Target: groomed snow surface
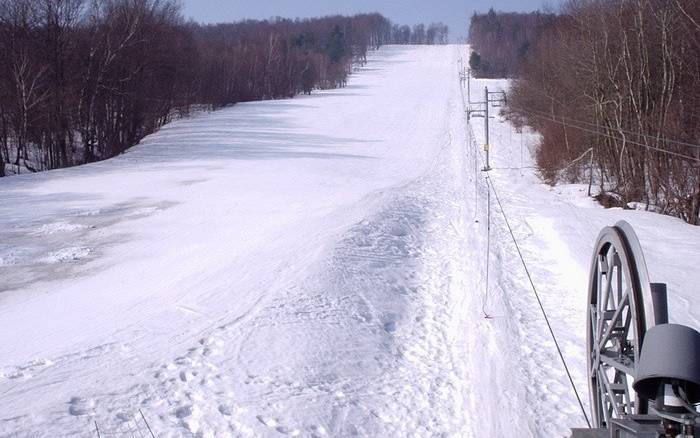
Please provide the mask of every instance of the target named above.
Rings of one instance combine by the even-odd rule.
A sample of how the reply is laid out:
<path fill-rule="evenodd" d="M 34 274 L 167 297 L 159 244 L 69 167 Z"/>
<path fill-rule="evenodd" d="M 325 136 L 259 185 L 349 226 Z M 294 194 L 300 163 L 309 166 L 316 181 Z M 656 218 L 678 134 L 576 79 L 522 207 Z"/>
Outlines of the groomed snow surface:
<path fill-rule="evenodd" d="M 472 147 L 464 113 L 466 94 L 458 80 L 460 58 L 466 58 L 466 47 L 383 47 L 353 76 L 348 88 L 282 101 L 248 103 L 174 122 L 118 158 L 77 168 L 0 179 L 0 437 L 98 436 L 150 436 L 148 427 L 159 437 L 286 436 L 561 436 L 585 423 L 497 205 L 492 203 L 490 289 L 485 292 L 487 194 L 480 154 Z M 582 397 L 587 404 L 584 350 L 587 270 L 599 229 L 624 218 L 637 228 L 653 280 L 669 282 L 671 320 L 700 328 L 700 307 L 695 299 L 700 277 L 700 229 L 654 213 L 602 209 L 585 196 L 586 186 L 543 186 L 531 167 L 536 135 L 516 132 L 498 117 L 491 120 L 492 181 L 502 201 Z M 507 81 L 471 81 L 474 101 L 487 84 L 492 90 L 507 89 Z M 476 143 L 483 142 L 483 119 L 471 120 Z"/>

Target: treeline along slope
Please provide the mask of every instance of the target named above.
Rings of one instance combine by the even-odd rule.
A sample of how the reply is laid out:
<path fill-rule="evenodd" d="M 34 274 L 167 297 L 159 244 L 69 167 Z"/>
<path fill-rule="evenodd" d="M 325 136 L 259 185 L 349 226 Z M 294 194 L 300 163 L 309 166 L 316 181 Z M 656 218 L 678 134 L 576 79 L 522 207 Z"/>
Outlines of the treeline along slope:
<path fill-rule="evenodd" d="M 332 88 L 344 85 L 354 63 L 364 63 L 368 51 L 389 43 L 438 43 L 446 41 L 446 27 L 437 25 L 406 30 L 378 14 L 362 14 L 349 17 L 337 16 L 300 20 L 246 21 L 228 24 L 206 25 L 185 21 L 174 0 L 0 0 L 0 166 L 0 173 L 59 168 L 105 159 L 119 154 L 170 120 L 187 113 L 194 107 L 216 108 L 239 102 L 289 97 L 318 88 Z"/>
<path fill-rule="evenodd" d="M 475 73 L 486 75 L 516 76 L 509 98 L 508 115 L 517 123 L 533 127 L 542 135 L 537 160 L 544 177 L 552 182 L 561 179 L 598 185 L 599 199 L 607 205 L 648 209 L 679 217 L 692 224 L 700 224 L 700 3 L 696 0 L 574 0 L 567 2 L 559 14 L 550 18 L 535 14 L 491 13 L 473 16 L 470 34 Z"/>

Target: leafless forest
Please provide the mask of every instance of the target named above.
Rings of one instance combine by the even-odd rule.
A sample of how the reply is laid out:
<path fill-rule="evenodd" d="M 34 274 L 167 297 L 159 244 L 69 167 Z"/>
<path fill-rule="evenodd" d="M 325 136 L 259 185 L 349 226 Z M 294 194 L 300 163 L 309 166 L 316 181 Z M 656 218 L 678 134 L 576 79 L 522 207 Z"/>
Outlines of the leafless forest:
<path fill-rule="evenodd" d="M 512 75 L 516 79 L 509 99 L 508 115 L 516 122 L 534 127 L 542 136 L 537 159 L 543 174 L 550 181 L 561 179 L 591 183 L 600 187 L 600 200 L 607 205 L 650 209 L 679 217 L 691 223 L 700 225 L 700 3 L 696 0 L 574 0 L 568 2 L 558 16 L 490 13 L 473 17 L 471 40 L 477 55 L 472 59 L 475 72 L 487 75 Z M 517 59 L 518 63 L 503 63 L 509 59 Z"/>
<path fill-rule="evenodd" d="M 15 173 L 59 168 L 105 159 L 119 154 L 173 118 L 186 114 L 194 108 L 215 108 L 246 101 L 289 97 L 318 88 L 332 88 L 344 85 L 355 63 L 366 62 L 367 51 L 388 43 L 439 44 L 447 41 L 447 27 L 440 24 L 412 27 L 395 25 L 379 14 L 366 14 L 349 17 L 338 16 L 301 20 L 246 21 L 229 24 L 205 25 L 185 21 L 175 0 L 0 0 L 0 176 L 4 176 L 6 167 Z"/>
<path fill-rule="evenodd" d="M 537 12 L 527 13 L 496 13 L 492 8 L 487 14 L 473 14 L 470 24 L 469 42 L 475 50 L 471 53 L 470 64 L 473 73 L 479 77 L 496 78 L 513 77 L 528 53 L 532 43 L 538 39 L 543 30 L 555 23 L 557 19 L 557 15 Z"/>

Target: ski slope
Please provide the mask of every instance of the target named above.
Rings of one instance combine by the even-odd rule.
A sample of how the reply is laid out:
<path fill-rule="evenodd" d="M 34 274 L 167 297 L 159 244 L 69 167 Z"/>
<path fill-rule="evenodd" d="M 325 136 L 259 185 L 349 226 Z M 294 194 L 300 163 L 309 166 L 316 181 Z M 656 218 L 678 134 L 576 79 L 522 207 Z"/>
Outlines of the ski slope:
<path fill-rule="evenodd" d="M 487 191 L 476 144 L 483 141 L 481 122 L 475 119 L 469 132 L 464 114 L 466 96 L 457 75 L 464 47 L 383 47 L 352 78 L 348 87 L 289 100 L 248 103 L 174 122 L 116 159 L 70 169 L 0 179 L 0 429 L 0 437 L 98 436 L 147 436 L 149 427 L 158 437 L 287 436 L 561 436 L 584 421 L 497 206 L 492 205 L 490 287 L 486 293 Z M 625 218 L 634 225 L 644 246 L 652 280 L 669 282 L 671 320 L 700 327 L 700 309 L 695 299 L 700 277 L 700 230 L 672 218 L 637 211 L 603 210 L 584 197 L 580 186 L 543 186 L 531 168 L 536 135 L 514 133 L 507 122 L 492 119 L 492 182 L 499 194 L 585 402 L 584 315 L 588 263 L 599 228 Z M 473 98 L 489 88 L 507 88 L 507 81 L 471 81 Z"/>

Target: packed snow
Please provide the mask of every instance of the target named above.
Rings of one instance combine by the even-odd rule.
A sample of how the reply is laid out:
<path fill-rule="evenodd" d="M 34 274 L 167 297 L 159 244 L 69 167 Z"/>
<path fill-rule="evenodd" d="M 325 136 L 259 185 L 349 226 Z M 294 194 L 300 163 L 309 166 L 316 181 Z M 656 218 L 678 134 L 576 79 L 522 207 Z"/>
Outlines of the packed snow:
<path fill-rule="evenodd" d="M 457 75 L 467 47 L 384 47 L 353 75 L 348 87 L 288 100 L 247 103 L 173 122 L 116 159 L 75 168 L 0 179 L 0 437 L 119 436 L 200 437 L 245 436 L 566 436 L 569 428 L 586 425 L 495 199 L 491 206 L 490 289 L 485 290 L 488 213 L 486 175 L 482 170 L 483 119 L 465 120 L 466 94 Z M 650 212 L 600 208 L 580 185 L 545 186 L 538 178 L 532 161 L 537 135 L 517 132 L 499 116 L 491 120 L 491 181 L 501 199 L 579 391 L 587 404 L 584 347 L 588 266 L 599 229 L 623 219 L 633 224 L 643 244 L 652 280 L 669 282 L 671 320 L 700 329 L 700 307 L 694 298 L 700 279 L 700 229 Z M 507 81 L 471 80 L 472 100 L 488 88 L 507 90 Z"/>

